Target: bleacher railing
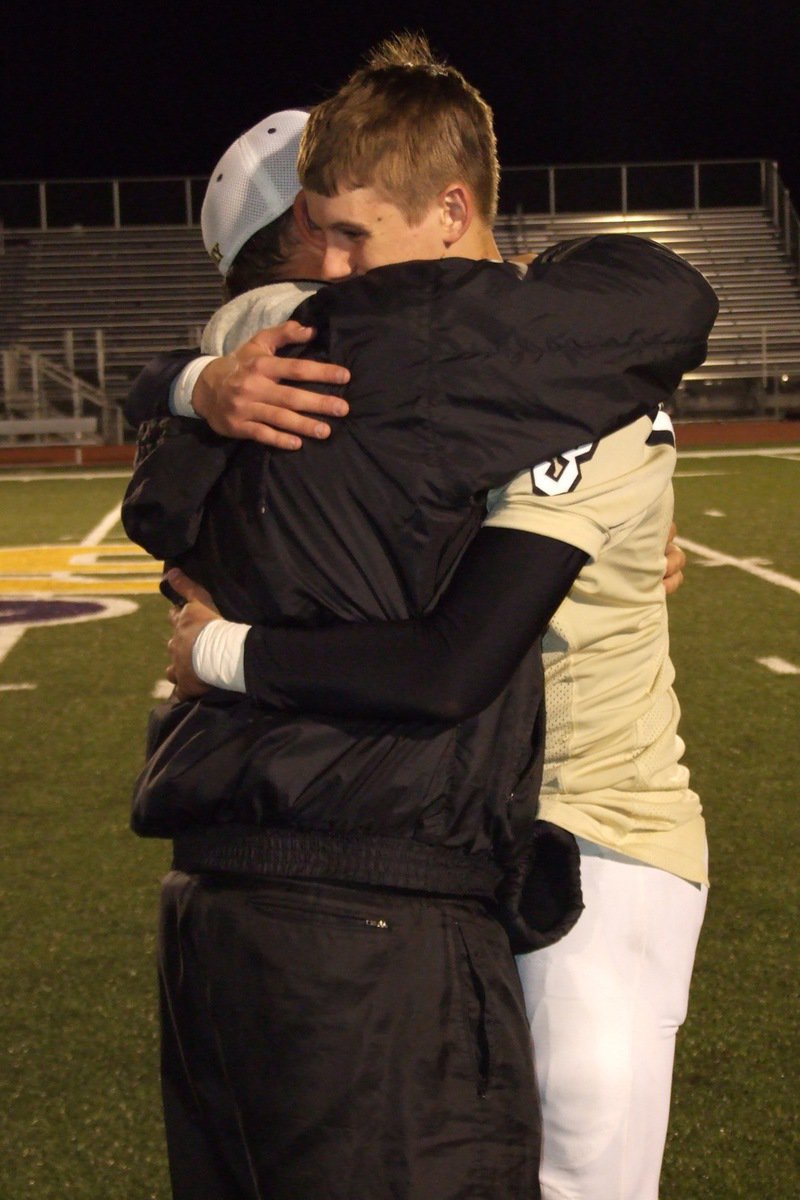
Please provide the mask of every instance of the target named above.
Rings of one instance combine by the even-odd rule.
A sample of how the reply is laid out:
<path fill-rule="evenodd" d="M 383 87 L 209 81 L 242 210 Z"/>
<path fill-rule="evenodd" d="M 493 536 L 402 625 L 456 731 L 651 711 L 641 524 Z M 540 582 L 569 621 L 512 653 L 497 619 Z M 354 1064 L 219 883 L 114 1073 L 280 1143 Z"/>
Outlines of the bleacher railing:
<path fill-rule="evenodd" d="M 6 417 L 13 416 L 45 426 L 72 425 L 77 429 L 85 418 L 94 417 L 104 441 L 120 443 L 123 439 L 122 410 L 109 401 L 103 389 L 94 386 L 74 372 L 74 362 L 70 361 L 67 368 L 23 344 L 2 350 L 2 409 Z M 34 425 L 29 428 L 35 434 Z"/>
<path fill-rule="evenodd" d="M 504 167 L 502 174 L 500 209 L 501 214 L 619 213 L 757 206 L 767 210 L 788 254 L 800 272 L 800 221 L 775 162 L 761 158 Z M 124 228 L 197 225 L 207 180 L 203 175 L 139 178 L 0 181 L 0 219 L 7 236 L 13 231 Z"/>
<path fill-rule="evenodd" d="M 45 181 L 0 181 L 0 217 L 8 234 L 13 230 L 18 232 L 79 229 L 127 228 L 182 225 L 193 227 L 198 224 L 207 178 L 198 176 L 167 176 L 163 177 L 100 179 L 64 179 Z"/>
<path fill-rule="evenodd" d="M 699 210 L 713 208 L 761 207 L 768 213 L 786 251 L 800 276 L 800 221 L 776 162 L 764 159 L 722 159 L 718 160 L 600 164 L 579 164 L 539 167 L 503 167 L 500 200 L 500 213 L 541 214 L 556 218 L 559 214 L 600 213 L 627 215 L 631 213 Z"/>

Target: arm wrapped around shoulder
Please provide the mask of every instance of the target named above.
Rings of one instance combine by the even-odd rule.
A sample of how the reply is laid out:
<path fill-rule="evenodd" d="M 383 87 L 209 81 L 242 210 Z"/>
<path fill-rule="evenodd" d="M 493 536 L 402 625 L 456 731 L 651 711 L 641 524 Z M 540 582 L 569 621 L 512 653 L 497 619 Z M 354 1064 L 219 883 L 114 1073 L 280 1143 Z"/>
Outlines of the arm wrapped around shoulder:
<path fill-rule="evenodd" d="M 605 234 L 563 242 L 547 250 L 534 261 L 525 277 L 549 295 L 545 322 L 553 342 L 567 351 L 571 346 L 580 355 L 593 348 L 618 371 L 637 373 L 668 394 L 676 388 L 682 374 L 699 366 L 706 356 L 708 338 L 719 310 L 718 300 L 710 284 L 698 270 L 663 245 L 631 235 Z"/>
<path fill-rule="evenodd" d="M 501 919 L 508 934 L 512 950 L 516 955 L 552 945 L 572 929 L 584 908 L 581 887 L 579 850 L 574 835 L 548 821 L 536 820 L 532 830 L 532 838 L 528 854 L 504 879 L 498 891 Z"/>

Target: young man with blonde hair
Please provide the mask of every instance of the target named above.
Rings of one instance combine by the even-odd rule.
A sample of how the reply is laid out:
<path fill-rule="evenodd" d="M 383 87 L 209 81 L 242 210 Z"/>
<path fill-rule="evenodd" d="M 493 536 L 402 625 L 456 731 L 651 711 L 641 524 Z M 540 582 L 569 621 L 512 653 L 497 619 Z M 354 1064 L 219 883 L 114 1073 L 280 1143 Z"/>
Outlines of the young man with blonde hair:
<path fill-rule="evenodd" d="M 530 734 L 538 725 L 536 630 L 588 554 L 581 546 L 511 529 L 487 530 L 493 569 L 510 572 L 511 630 L 491 622 L 478 652 L 494 660 L 474 699 L 435 699 L 436 682 L 397 702 L 389 662 L 385 692 L 354 708 L 372 720 L 365 729 L 308 716 L 347 706 L 352 673 L 338 671 L 365 617 L 403 618 L 427 611 L 441 592 L 481 518 L 485 487 L 540 457 L 557 463 L 545 478 L 579 475 L 593 441 L 629 423 L 635 454 L 658 428 L 657 403 L 701 351 L 714 305 L 703 282 L 678 259 L 631 239 L 600 239 L 546 256 L 525 281 L 510 268 L 478 262 L 492 237 L 469 182 L 449 176 L 413 219 L 385 193 L 387 177 L 354 157 L 357 187 L 341 194 L 308 193 L 308 215 L 325 236 L 328 275 L 384 270 L 321 294 L 299 314 L 321 327 L 321 352 L 342 359 L 353 373 L 352 416 L 316 454 L 265 459 L 233 452 L 183 561 L 235 622 L 276 619 L 319 627 L 338 617 L 352 623 L 332 629 L 337 646 L 293 697 L 291 677 L 275 686 L 274 630 L 239 627 L 244 683 L 260 706 L 230 696 L 242 687 L 215 677 L 230 692 L 170 712 L 139 790 L 136 821 L 141 832 L 174 836 L 181 874 L 168 882 L 164 913 L 164 985 L 201 1094 L 209 1103 L 197 1050 L 208 1031 L 185 971 L 212 972 L 217 1048 L 237 1045 L 228 1023 L 236 1010 L 251 1033 L 252 986 L 234 1007 L 218 1000 L 225 970 L 214 962 L 213 940 L 220 937 L 237 964 L 259 944 L 255 930 L 235 913 L 250 906 L 272 914 L 270 955 L 285 935 L 293 948 L 282 962 L 303 1017 L 303 1037 L 285 1023 L 275 1029 L 303 1090 L 287 1101 L 278 1076 L 272 1089 L 255 1080 L 266 1047 L 250 1042 L 253 1063 L 227 1077 L 244 1112 L 248 1158 L 270 1195 L 360 1195 L 445 1199 L 538 1194 L 526 1142 L 534 1103 L 521 1065 L 508 1050 L 521 1042 L 514 1004 L 496 1007 L 510 986 L 502 949 L 476 933 L 474 907 L 444 899 L 460 874 L 473 904 L 483 892 L 476 873 L 530 828 L 538 749 Z M 373 1041 L 377 1071 L 344 1069 L 348 1032 L 324 1045 L 338 1066 L 335 1079 L 318 1060 L 324 1043 L 309 1030 L 342 1002 L 328 975 L 341 950 L 323 965 L 297 920 L 303 906 L 323 900 L 353 919 L 354 887 L 365 903 L 388 905 L 399 930 L 423 912 L 447 930 L 460 927 L 466 958 L 430 940 L 395 941 L 395 963 L 381 959 L 390 987 L 378 993 L 362 959 L 348 961 L 348 975 L 369 1000 L 372 1018 L 397 1036 Z M 443 968 L 439 1006 L 470 977 L 477 990 L 465 993 L 467 1024 L 474 1027 L 477 1075 L 464 1080 L 446 1023 L 429 1028 L 420 1008 L 433 994 L 420 975 L 409 990 L 406 963 L 433 953 L 426 970 Z M 407 90 L 437 79 L 458 90 L 446 68 L 431 64 L 376 69 L 416 75 Z M 196 600 L 178 620 L 176 637 L 194 641 L 198 626 L 226 628 L 214 613 L 197 618 Z M 549 599 L 535 597 L 520 542 L 551 577 Z M 470 551 L 458 570 L 485 607 L 487 582 Z M 346 1096 L 371 1115 L 368 1152 L 357 1120 L 339 1120 Z M 272 1147 L 264 1116 L 293 1132 L 283 1162 Z M 403 730 L 398 718 L 421 716 L 460 724 Z M 302 646 L 327 631 L 288 629 L 276 637 Z M 272 962 L 259 975 L 268 999 L 282 984 Z M 388 266 L 415 253 L 429 259 L 455 256 L 462 261 Z M 206 690 L 186 670 L 177 677 L 185 695 Z M 624 311 L 596 313 L 598 291 L 612 297 Z M 298 1167 L 298 1126 L 303 1128 L 311 1164 Z M 525 885 L 519 912 L 511 931 L 525 932 Z M 435 1074 L 422 1065 L 437 1043 Z M 211 1122 L 224 1143 L 220 1107 Z M 567 313 L 574 317 L 567 344 L 562 344 Z M 274 710 L 300 705 L 294 720 Z M 257 894 L 248 872 L 266 880 Z"/>

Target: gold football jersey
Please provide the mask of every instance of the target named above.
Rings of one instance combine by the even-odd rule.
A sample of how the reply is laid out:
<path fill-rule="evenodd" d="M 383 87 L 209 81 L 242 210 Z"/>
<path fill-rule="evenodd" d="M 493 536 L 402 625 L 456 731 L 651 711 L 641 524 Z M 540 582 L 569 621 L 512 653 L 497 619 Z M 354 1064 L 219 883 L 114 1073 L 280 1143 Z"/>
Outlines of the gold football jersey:
<path fill-rule="evenodd" d="M 674 433 L 667 414 L 660 412 L 654 420 L 644 417 L 596 443 L 580 446 L 555 460 L 536 465 L 490 495 L 487 525 L 538 533 L 579 547 L 591 557 L 552 620 L 544 639 L 547 732 L 541 815 L 582 837 L 695 882 L 706 882 L 705 828 L 699 798 L 689 787 L 689 772 L 681 762 L 685 746 L 677 733 L 680 711 L 673 688 L 674 672 L 670 657 L 666 598 L 662 581 L 665 564 L 664 552 L 673 510 L 672 476 L 676 458 Z"/>

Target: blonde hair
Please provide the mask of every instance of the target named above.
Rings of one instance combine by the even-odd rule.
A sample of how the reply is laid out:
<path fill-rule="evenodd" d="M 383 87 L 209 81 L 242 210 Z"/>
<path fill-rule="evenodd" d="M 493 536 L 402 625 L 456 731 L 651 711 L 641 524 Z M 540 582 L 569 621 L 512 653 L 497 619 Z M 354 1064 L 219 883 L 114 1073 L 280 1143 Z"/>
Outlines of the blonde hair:
<path fill-rule="evenodd" d="M 302 136 L 297 169 L 303 186 L 326 197 L 359 187 L 373 187 L 383 192 L 412 224 L 419 221 L 445 186 L 460 180 L 472 189 L 480 216 L 491 226 L 496 214 L 499 173 L 491 108 L 457 70 L 435 59 L 424 35 L 401 33 L 380 43 L 338 92 L 313 110 Z"/>

